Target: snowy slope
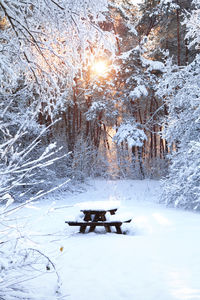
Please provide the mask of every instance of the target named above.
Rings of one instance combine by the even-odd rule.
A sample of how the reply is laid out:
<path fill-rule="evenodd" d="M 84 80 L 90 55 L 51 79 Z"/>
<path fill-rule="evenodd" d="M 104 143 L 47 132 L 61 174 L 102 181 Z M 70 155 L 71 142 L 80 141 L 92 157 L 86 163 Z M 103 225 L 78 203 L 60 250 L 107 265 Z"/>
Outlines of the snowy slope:
<path fill-rule="evenodd" d="M 17 221 L 18 227 L 26 238 L 21 240 L 21 244 L 38 249 L 50 257 L 58 272 L 62 283 L 60 295 L 55 296 L 56 278 L 55 273 L 48 272 L 32 281 L 27 283 L 32 293 L 34 299 L 42 300 L 55 299 L 84 300 L 119 300 L 123 299 L 132 300 L 147 300 L 200 299 L 200 242 L 199 238 L 200 226 L 200 215 L 190 212 L 166 208 L 157 203 L 160 190 L 159 183 L 155 181 L 111 181 L 98 180 L 90 182 L 83 193 L 72 194 L 61 192 L 52 194 L 44 201 L 40 200 L 35 204 L 18 212 L 19 217 Z M 123 213 L 127 212 L 133 214 L 133 221 L 129 224 L 124 225 L 123 229 L 127 231 L 127 235 L 118 235 L 114 233 L 104 233 L 104 229 L 98 229 L 97 233 L 80 234 L 77 227 L 70 227 L 63 222 L 80 213 L 79 208 L 76 204 L 87 201 L 108 201 L 120 201 L 121 205 L 119 211 Z"/>

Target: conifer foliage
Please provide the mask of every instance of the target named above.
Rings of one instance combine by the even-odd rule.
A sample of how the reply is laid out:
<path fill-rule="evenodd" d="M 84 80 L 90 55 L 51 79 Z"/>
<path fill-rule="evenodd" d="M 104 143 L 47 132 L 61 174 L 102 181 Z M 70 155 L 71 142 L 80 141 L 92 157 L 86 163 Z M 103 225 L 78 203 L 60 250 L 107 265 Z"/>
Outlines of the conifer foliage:
<path fill-rule="evenodd" d="M 164 180 L 164 199 L 166 203 L 185 208 L 199 210 L 200 208 L 200 122 L 200 56 L 198 53 L 193 62 L 182 68 L 173 66 L 167 70 L 160 82 L 158 93 L 160 96 L 165 98 L 166 105 L 168 106 L 168 115 L 166 119 L 165 136 L 168 141 L 174 149 L 171 153 L 169 173 L 167 179 Z M 198 2 L 190 15 L 185 16 L 185 20 L 188 30 L 187 37 L 190 41 L 189 47 L 195 46 L 198 51 L 199 45 L 199 40 L 198 40 L 200 24 L 199 20 L 200 12 Z"/>

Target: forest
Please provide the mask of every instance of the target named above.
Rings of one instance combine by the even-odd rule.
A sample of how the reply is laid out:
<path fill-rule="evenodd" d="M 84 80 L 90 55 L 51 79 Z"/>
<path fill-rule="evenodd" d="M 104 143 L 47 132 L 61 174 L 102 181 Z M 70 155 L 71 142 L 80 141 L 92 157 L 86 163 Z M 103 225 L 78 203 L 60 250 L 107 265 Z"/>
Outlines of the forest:
<path fill-rule="evenodd" d="M 0 0 L 0 223 L 7 224 L 7 218 L 18 209 L 61 188 L 70 191 L 88 179 L 121 180 L 159 180 L 163 190 L 158 201 L 167 206 L 200 212 L 200 4 L 199 0 L 15 0 Z M 0 272 L 4 268 L 0 257 Z M 14 299 L 2 297 L 0 291 L 0 299 Z M 0 240 L 0 246 L 6 242 Z M 0 251 L 6 257 L 4 250 Z M 4 235 L 2 229 L 0 237 Z"/>
<path fill-rule="evenodd" d="M 17 201 L 24 201 L 27 195 L 34 194 L 52 188 L 56 181 L 58 185 L 63 181 L 69 179 L 81 181 L 88 177 L 121 178 L 142 179 L 147 178 L 164 178 L 164 203 L 199 210 L 199 37 L 199 1 L 176 0 L 145 1 L 138 4 L 133 1 L 87 1 L 81 4 L 77 1 L 47 1 L 0 1 L 1 65 L 1 128 L 1 179 L 0 194 L 2 198 L 7 194 L 16 195 Z"/>

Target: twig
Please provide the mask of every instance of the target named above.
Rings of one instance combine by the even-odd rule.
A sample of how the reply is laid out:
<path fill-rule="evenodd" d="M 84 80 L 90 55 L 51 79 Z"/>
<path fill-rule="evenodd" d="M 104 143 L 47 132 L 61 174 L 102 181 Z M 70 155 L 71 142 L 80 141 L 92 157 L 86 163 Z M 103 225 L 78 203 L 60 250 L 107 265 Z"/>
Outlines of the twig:
<path fill-rule="evenodd" d="M 14 211 L 18 210 L 30 203 L 34 200 L 38 199 L 43 196 L 49 194 L 51 192 L 56 190 L 64 185 L 70 181 L 70 179 L 67 180 L 63 183 L 51 189 L 50 190 L 43 193 L 34 197 L 30 198 L 29 200 L 22 204 L 16 207 L 4 212 L 0 214 L 0 216 L 3 215 L 7 215 Z"/>

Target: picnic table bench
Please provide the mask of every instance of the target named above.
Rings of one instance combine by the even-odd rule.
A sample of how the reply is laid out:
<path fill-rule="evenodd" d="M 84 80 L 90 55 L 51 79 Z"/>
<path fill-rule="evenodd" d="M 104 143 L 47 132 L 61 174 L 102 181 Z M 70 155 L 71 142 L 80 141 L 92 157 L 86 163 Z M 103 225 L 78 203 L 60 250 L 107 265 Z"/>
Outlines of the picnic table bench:
<path fill-rule="evenodd" d="M 83 213 L 83 217 L 81 220 L 69 221 L 64 221 L 70 226 L 80 226 L 80 231 L 81 233 L 85 233 L 87 227 L 89 227 L 89 232 L 94 232 L 95 228 L 99 226 L 101 226 L 105 228 L 106 232 L 112 232 L 110 227 L 114 226 L 116 229 L 116 233 L 121 234 L 122 234 L 121 226 L 123 223 L 127 223 L 131 222 L 132 219 L 130 217 L 121 219 L 121 220 L 116 217 L 114 215 L 117 211 L 118 207 L 117 203 L 115 201 L 115 204 L 108 201 L 108 202 L 103 201 L 99 201 L 99 202 L 90 203 L 88 207 L 88 203 L 84 209 L 84 207 L 79 210 Z M 113 216 L 115 217 L 113 218 L 112 218 L 108 216 Z"/>

